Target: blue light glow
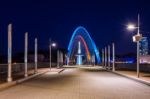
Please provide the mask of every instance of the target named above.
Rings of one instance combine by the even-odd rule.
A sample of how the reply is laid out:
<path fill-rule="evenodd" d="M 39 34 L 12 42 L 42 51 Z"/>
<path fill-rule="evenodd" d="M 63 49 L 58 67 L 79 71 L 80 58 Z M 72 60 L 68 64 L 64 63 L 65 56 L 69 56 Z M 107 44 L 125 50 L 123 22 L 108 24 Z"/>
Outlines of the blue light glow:
<path fill-rule="evenodd" d="M 99 53 L 99 50 L 97 48 L 95 43 L 92 39 L 88 32 L 84 27 L 80 26 L 78 27 L 77 27 L 73 33 L 73 34 L 69 43 L 68 50 L 68 57 L 70 58 L 73 48 L 73 43 L 75 42 L 75 38 L 80 35 L 83 37 L 86 42 L 87 45 L 91 54 L 95 53 L 97 61 L 98 64 L 99 62 L 100 64 L 101 60 Z"/>

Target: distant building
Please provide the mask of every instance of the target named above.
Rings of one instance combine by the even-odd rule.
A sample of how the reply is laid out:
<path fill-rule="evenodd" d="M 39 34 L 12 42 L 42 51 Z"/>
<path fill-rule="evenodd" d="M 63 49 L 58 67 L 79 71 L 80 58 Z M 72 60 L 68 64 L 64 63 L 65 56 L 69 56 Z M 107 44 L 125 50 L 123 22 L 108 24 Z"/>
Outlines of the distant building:
<path fill-rule="evenodd" d="M 143 55 L 145 56 L 140 56 L 140 63 L 143 64 L 147 63 L 150 64 L 150 55 Z"/>
<path fill-rule="evenodd" d="M 140 50 L 139 51 L 140 55 L 148 55 L 148 42 L 147 37 L 143 37 L 139 43 Z"/>

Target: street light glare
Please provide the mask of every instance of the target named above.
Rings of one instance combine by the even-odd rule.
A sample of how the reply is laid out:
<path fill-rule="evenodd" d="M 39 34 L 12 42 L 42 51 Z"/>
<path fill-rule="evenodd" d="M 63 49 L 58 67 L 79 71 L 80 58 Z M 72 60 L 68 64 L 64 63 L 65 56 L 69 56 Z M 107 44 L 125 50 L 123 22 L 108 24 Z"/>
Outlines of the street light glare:
<path fill-rule="evenodd" d="M 136 28 L 134 24 L 129 24 L 127 27 L 128 30 L 134 30 Z"/>
<path fill-rule="evenodd" d="M 52 46 L 55 47 L 56 47 L 56 43 L 52 43 Z"/>

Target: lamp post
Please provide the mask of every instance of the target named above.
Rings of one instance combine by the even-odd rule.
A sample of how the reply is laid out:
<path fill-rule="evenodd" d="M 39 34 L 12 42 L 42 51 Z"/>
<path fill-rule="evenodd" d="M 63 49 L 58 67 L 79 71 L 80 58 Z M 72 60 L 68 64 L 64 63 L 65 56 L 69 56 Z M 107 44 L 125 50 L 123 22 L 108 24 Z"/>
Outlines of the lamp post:
<path fill-rule="evenodd" d="M 105 70 L 107 67 L 107 48 L 105 46 Z"/>
<path fill-rule="evenodd" d="M 24 76 L 27 77 L 28 77 L 28 32 L 26 32 L 25 35 L 25 44 L 24 57 L 25 68 L 25 72 Z"/>
<path fill-rule="evenodd" d="M 37 42 L 37 38 L 35 38 L 35 55 L 34 59 L 35 63 L 35 68 L 34 72 L 37 73 L 37 66 L 38 54 L 37 56 L 38 52 L 38 48 L 37 50 L 38 47 Z"/>
<path fill-rule="evenodd" d="M 102 64 L 103 68 L 105 63 L 104 62 L 104 49 L 102 49 Z"/>
<path fill-rule="evenodd" d="M 112 47 L 113 57 L 112 61 L 113 59 L 113 73 L 115 70 L 115 45 L 116 44 L 112 43 Z"/>
<path fill-rule="evenodd" d="M 57 68 L 59 68 L 60 64 L 60 52 L 61 51 L 57 50 Z"/>
<path fill-rule="evenodd" d="M 138 23 L 136 28 L 136 26 L 132 24 L 128 25 L 128 29 L 130 30 L 134 30 L 137 29 L 137 34 L 133 36 L 133 42 L 137 42 L 137 76 L 139 79 L 139 41 L 141 40 L 142 36 L 140 33 L 140 17 L 138 13 Z"/>
<path fill-rule="evenodd" d="M 8 74 L 7 81 L 10 82 L 12 81 L 12 24 L 9 24 L 8 27 Z"/>
<path fill-rule="evenodd" d="M 56 47 L 56 43 L 52 42 L 50 38 L 49 50 L 50 48 L 50 71 L 51 69 L 51 51 L 52 47 Z"/>
<path fill-rule="evenodd" d="M 108 69 L 110 69 L 110 46 L 108 46 Z"/>

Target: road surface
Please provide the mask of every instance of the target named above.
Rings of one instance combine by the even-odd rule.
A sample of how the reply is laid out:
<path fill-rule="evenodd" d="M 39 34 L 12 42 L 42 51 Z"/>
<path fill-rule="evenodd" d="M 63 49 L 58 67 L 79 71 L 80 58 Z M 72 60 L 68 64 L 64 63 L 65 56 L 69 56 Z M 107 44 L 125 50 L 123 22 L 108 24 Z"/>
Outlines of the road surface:
<path fill-rule="evenodd" d="M 123 77 L 117 75 L 103 70 L 97 71 L 99 70 L 91 70 L 81 69 L 75 68 L 77 69 L 67 69 L 63 72 L 59 74 L 49 72 L 43 75 L 18 85 L 7 89 L 0 92 L 0 99 L 150 99 L 150 87 L 146 85 L 140 83 Z"/>

